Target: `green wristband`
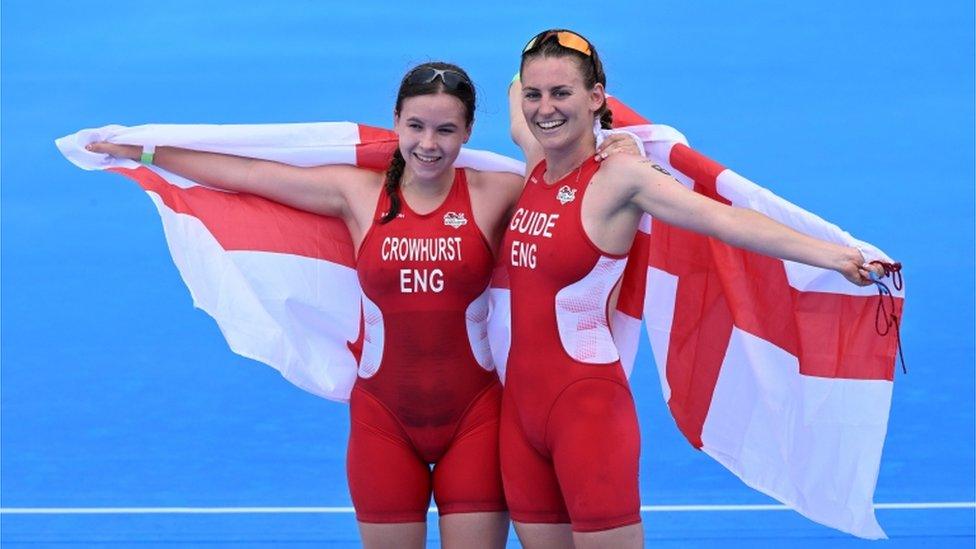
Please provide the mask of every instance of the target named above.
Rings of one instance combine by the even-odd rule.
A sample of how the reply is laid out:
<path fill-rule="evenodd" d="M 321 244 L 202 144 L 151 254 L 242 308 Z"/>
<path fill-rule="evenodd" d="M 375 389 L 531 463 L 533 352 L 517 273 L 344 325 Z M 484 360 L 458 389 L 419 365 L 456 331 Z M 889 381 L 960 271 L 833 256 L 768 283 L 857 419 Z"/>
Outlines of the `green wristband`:
<path fill-rule="evenodd" d="M 140 158 L 140 162 L 145 165 L 153 165 L 154 160 L 155 146 L 153 145 L 144 145 L 142 151 Z"/>

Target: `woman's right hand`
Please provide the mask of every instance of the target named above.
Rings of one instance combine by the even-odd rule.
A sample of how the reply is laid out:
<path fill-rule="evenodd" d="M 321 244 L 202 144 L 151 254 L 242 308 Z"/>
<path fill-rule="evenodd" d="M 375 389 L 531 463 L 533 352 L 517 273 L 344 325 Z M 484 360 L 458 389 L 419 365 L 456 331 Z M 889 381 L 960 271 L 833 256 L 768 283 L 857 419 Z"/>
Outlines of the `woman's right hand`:
<path fill-rule="evenodd" d="M 141 159 L 142 148 L 136 145 L 130 145 L 116 144 L 104 141 L 100 142 L 92 142 L 85 146 L 85 149 L 91 152 L 109 155 L 118 158 L 125 158 L 137 161 Z"/>

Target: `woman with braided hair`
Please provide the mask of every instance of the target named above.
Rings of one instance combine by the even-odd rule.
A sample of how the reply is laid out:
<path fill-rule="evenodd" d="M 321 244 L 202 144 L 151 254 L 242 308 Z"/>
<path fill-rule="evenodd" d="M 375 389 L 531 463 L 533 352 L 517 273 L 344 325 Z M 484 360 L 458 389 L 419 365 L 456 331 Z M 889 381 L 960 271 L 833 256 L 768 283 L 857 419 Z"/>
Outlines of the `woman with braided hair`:
<path fill-rule="evenodd" d="M 308 212 L 340 218 L 347 226 L 357 251 L 357 270 L 363 292 L 364 314 L 380 322 L 367 322 L 358 376 L 350 401 L 351 430 L 347 456 L 347 477 L 365 547 L 424 547 L 427 511 L 432 493 L 440 513 L 441 535 L 445 546 L 503 547 L 507 537 L 508 521 L 497 460 L 497 426 L 501 389 L 484 343 L 468 337 L 466 311 L 484 306 L 493 263 L 493 251 L 522 181 L 515 174 L 454 168 L 454 161 L 471 134 L 475 108 L 475 89 L 466 72 L 453 64 L 434 62 L 417 66 L 403 77 L 394 107 L 394 128 L 400 143 L 385 174 L 351 166 L 336 165 L 302 168 L 268 161 L 167 147 L 156 147 L 153 162 L 167 170 L 214 187 L 262 196 Z M 102 142 L 89 145 L 89 150 L 138 160 L 141 148 Z"/>

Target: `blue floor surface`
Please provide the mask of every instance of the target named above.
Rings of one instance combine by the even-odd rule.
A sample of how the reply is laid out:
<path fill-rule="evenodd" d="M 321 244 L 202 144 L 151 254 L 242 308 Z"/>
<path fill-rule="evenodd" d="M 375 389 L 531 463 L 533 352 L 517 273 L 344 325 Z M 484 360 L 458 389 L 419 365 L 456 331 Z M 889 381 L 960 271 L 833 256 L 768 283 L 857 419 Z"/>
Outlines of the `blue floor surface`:
<path fill-rule="evenodd" d="M 483 4 L 459 8 L 452 1 L 418 4 L 218 1 L 142 3 L 3 0 L 0 4 L 0 214 L 0 443 L 0 507 L 128 507 L 349 506 L 343 463 L 348 410 L 296 389 L 266 366 L 230 354 L 213 321 L 193 307 L 166 250 L 157 215 L 146 195 L 122 177 L 79 170 L 60 157 L 52 140 L 80 129 L 108 124 L 294 122 L 349 119 L 388 127 L 398 79 L 414 63 L 442 57 L 469 69 L 481 93 L 472 146 L 517 156 L 508 136 L 505 88 L 516 68 L 521 45 L 538 30 L 555 25 L 576 28 L 594 40 L 608 68 L 610 90 L 655 121 L 679 128 L 700 151 L 887 251 L 905 264 L 908 298 L 901 334 L 910 374 L 896 376 L 889 431 L 876 493 L 878 503 L 971 502 L 976 501 L 974 395 L 974 9 L 971 2 L 654 2 Z M 4 547 L 226 546 L 243 547 L 359 546 L 352 515 L 0 515 L 0 540 Z M 642 427 L 641 493 L 645 505 L 771 503 L 683 441 L 663 404 L 649 348 L 643 344 L 633 380 Z M 791 512 L 653 513 L 645 515 L 648 545 L 671 547 L 861 546 L 867 543 L 815 524 Z M 976 538 L 976 511 L 970 510 L 881 510 L 877 516 L 892 538 L 884 547 L 972 547 Z"/>

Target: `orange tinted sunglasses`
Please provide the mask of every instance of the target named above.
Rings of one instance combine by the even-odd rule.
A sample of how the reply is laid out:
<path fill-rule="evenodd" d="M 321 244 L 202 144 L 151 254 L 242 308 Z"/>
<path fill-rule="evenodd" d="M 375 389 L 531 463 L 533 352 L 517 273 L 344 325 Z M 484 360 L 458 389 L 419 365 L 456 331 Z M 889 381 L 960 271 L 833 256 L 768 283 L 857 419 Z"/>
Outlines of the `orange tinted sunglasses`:
<path fill-rule="evenodd" d="M 531 39 L 523 49 L 523 55 L 536 47 L 540 46 L 550 37 L 555 36 L 559 44 L 564 47 L 579 52 L 588 57 L 592 57 L 592 51 L 589 42 L 581 36 L 571 31 L 563 30 L 548 30 L 540 33 Z"/>

